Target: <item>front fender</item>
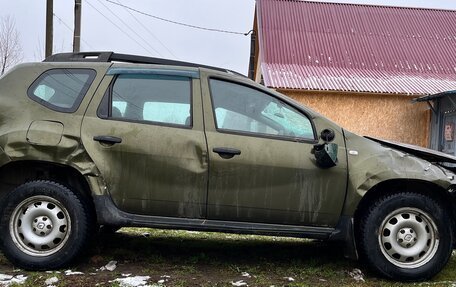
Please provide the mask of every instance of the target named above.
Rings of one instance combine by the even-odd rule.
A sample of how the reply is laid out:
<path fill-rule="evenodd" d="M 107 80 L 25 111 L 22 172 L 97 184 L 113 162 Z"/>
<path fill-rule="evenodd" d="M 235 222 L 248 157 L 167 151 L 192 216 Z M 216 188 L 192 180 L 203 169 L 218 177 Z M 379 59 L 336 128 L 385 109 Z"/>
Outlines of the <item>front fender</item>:
<path fill-rule="evenodd" d="M 0 145 L 0 167 L 1 167 L 10 162 L 11 162 L 10 156 L 9 158 L 8 156 L 4 151 Z"/>
<path fill-rule="evenodd" d="M 447 190 L 451 185 L 456 184 L 455 175 L 450 171 L 442 167 L 420 158 L 392 148 L 384 146 L 378 143 L 362 137 L 346 132 L 346 137 L 348 158 L 349 176 L 347 197 L 344 209 L 344 214 L 349 214 L 353 215 L 362 197 L 372 188 L 382 182 L 392 180 L 410 180 L 428 182 L 439 186 L 443 189 Z"/>

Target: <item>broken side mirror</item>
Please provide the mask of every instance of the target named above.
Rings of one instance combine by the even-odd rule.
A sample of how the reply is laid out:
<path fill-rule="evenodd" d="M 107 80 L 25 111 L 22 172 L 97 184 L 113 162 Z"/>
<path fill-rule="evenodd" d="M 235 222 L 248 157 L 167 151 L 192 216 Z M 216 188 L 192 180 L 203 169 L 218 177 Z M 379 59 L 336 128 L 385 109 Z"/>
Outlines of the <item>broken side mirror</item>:
<path fill-rule="evenodd" d="M 335 139 L 335 132 L 330 129 L 324 129 L 321 133 L 320 137 L 325 143 L 321 144 L 314 145 L 313 152 L 315 156 L 317 165 L 322 168 L 329 168 L 337 165 L 337 161 L 338 145 L 334 143 L 330 143 Z"/>
<path fill-rule="evenodd" d="M 314 153 L 316 160 L 317 165 L 322 168 L 329 168 L 337 165 L 337 161 L 338 145 L 334 143 L 326 143 L 322 144 L 314 145 Z"/>

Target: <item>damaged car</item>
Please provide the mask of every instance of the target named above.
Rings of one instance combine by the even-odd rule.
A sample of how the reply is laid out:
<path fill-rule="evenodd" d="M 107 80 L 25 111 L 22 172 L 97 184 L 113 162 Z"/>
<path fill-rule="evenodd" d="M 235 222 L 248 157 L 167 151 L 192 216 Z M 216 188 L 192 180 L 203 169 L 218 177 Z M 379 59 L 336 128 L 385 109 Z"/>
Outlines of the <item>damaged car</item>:
<path fill-rule="evenodd" d="M 121 227 L 145 227 L 297 237 L 344 242 L 346 257 L 363 260 L 378 274 L 394 280 L 413 281 L 429 279 L 443 269 L 451 255 L 454 243 L 455 221 L 455 157 L 423 148 L 359 136 L 348 131 L 308 108 L 235 72 L 191 63 L 105 52 L 55 54 L 43 62 L 20 64 L 0 78 L 0 232 L 2 253 L 15 265 L 28 270 L 48 270 L 67 266 L 80 255 L 100 226 L 115 229 Z"/>

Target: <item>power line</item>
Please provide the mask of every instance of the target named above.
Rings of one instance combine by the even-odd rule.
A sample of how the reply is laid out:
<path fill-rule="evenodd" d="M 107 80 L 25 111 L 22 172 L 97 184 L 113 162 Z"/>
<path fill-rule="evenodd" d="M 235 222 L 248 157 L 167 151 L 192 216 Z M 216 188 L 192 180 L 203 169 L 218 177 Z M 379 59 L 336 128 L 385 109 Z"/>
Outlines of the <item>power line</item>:
<path fill-rule="evenodd" d="M 142 26 L 150 35 L 166 49 L 173 57 L 178 59 L 178 57 L 157 37 L 155 36 L 151 30 L 138 19 L 137 18 L 130 10 L 124 7 L 125 10 L 134 18 L 136 22 Z M 117 1 L 120 5 L 119 0 L 117 0 Z"/>
<path fill-rule="evenodd" d="M 117 3 L 113 1 L 109 0 L 104 0 L 115 5 L 117 5 L 123 7 L 127 9 L 146 16 L 163 21 L 191 28 L 208 31 L 232 34 L 248 36 L 249 34 L 253 32 L 253 30 L 243 33 L 245 32 L 232 31 L 213 28 L 209 28 L 200 26 L 193 25 L 175 21 L 167 19 L 153 15 L 143 12 L 133 8 L 120 3 Z"/>
<path fill-rule="evenodd" d="M 119 19 L 124 26 L 125 26 L 131 31 L 148 46 L 160 56 L 162 57 L 162 54 L 152 46 L 151 45 L 149 42 L 150 41 L 145 40 L 140 34 L 133 29 L 120 17 L 116 14 L 107 6 L 102 2 L 99 0 L 97 0 L 101 5 L 105 7 L 108 11 L 118 19 Z"/>
<path fill-rule="evenodd" d="M 86 0 L 85 2 L 100 14 L 113 25 L 119 29 L 119 30 L 136 43 L 146 51 L 148 52 L 146 53 L 155 54 L 145 47 L 128 33 L 124 31 L 121 27 L 114 22 L 108 17 L 105 15 L 88 1 Z"/>
<path fill-rule="evenodd" d="M 53 16 L 57 18 L 66 28 L 72 32 L 73 32 L 73 29 L 64 21 L 54 13 L 53 12 Z M 82 38 L 81 39 L 84 43 L 87 46 L 91 49 L 94 50 L 94 48 L 86 41 Z"/>

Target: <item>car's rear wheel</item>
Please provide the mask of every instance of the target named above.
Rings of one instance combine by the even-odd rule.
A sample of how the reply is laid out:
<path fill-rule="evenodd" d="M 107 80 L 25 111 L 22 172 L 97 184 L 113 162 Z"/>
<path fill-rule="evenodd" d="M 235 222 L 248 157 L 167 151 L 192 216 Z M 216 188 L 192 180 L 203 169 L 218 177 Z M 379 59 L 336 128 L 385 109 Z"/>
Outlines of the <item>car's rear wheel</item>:
<path fill-rule="evenodd" d="M 442 204 L 430 197 L 419 193 L 408 192 L 391 195 L 377 199 L 368 210 L 360 219 L 358 237 L 359 249 L 362 259 L 366 260 L 370 267 L 382 275 L 392 279 L 410 281 L 427 279 L 438 273 L 446 264 L 451 254 L 452 248 L 452 233 L 451 226 L 448 222 L 449 214 Z"/>
<path fill-rule="evenodd" d="M 71 262 L 84 248 L 89 238 L 90 214 L 76 194 L 65 186 L 49 181 L 36 181 L 22 184 L 5 197 L 1 212 L 0 231 L 2 249 L 6 257 L 14 264 L 19 267 L 30 270 L 38 270 L 60 268 Z"/>

